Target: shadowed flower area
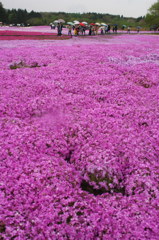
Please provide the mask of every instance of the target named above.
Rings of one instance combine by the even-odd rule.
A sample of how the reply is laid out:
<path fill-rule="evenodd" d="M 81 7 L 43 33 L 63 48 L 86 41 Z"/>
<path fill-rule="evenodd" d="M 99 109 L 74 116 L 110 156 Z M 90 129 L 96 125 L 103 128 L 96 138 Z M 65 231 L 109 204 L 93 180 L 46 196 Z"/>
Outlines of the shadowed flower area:
<path fill-rule="evenodd" d="M 0 62 L 0 203 L 0 239 L 5 240 L 33 240 L 65 239 L 96 240 L 158 240 L 159 218 L 159 105 L 159 37 L 150 35 L 119 35 L 111 38 L 100 36 L 89 38 L 74 38 L 64 41 L 39 40 L 29 41 L 22 40 L 6 41 L 1 41 Z"/>

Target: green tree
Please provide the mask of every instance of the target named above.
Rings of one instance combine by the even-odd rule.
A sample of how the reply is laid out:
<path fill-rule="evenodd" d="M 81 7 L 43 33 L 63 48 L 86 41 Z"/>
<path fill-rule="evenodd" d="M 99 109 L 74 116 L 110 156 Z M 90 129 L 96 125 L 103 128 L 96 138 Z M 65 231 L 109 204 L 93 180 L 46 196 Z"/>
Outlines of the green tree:
<path fill-rule="evenodd" d="M 33 11 L 31 11 L 28 15 L 29 18 L 41 18 L 42 17 L 41 14 Z"/>
<path fill-rule="evenodd" d="M 17 19 L 18 23 L 26 23 L 27 19 L 28 19 L 28 15 L 26 10 L 18 9 L 17 12 Z"/>
<path fill-rule="evenodd" d="M 146 23 L 150 26 L 157 25 L 155 26 L 159 26 L 159 0 L 151 6 L 148 10 L 148 12 L 145 19 Z"/>
<path fill-rule="evenodd" d="M 27 23 L 34 26 L 43 25 L 43 19 L 41 18 L 34 17 L 36 18 L 29 18 L 27 21 Z"/>
<path fill-rule="evenodd" d="M 16 24 L 18 23 L 17 14 L 17 13 L 16 9 L 12 9 L 8 16 L 9 23 Z"/>
<path fill-rule="evenodd" d="M 2 3 L 0 1 L 0 22 L 1 22 L 5 23 L 7 19 L 7 15 L 6 11 L 3 7 Z"/>

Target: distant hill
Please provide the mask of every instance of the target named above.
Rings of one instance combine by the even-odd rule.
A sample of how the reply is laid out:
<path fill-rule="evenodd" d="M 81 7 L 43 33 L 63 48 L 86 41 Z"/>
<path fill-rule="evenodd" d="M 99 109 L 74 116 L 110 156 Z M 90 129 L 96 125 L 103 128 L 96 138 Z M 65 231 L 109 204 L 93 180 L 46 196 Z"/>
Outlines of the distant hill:
<path fill-rule="evenodd" d="M 5 24 L 11 24 L 15 25 L 20 24 L 24 26 L 29 24 L 30 25 L 48 25 L 55 20 L 63 18 L 66 22 L 76 20 L 81 21 L 85 21 L 89 23 L 93 23 L 97 22 L 102 23 L 102 22 L 111 24 L 118 24 L 119 28 L 123 25 L 134 27 L 138 26 L 145 27 L 146 25 L 145 21 L 145 17 L 131 18 L 133 17 L 125 17 L 122 15 L 113 15 L 106 13 L 98 13 L 94 12 L 82 13 L 77 13 L 55 12 L 34 12 L 36 11 L 27 12 L 27 10 L 19 9 L 7 9 L 3 8 L 3 6 L 1 2 L 0 3 L 0 22 L 2 22 Z"/>
<path fill-rule="evenodd" d="M 41 12 L 42 17 L 47 24 L 54 21 L 55 20 L 61 18 L 65 20 L 66 22 L 68 21 L 72 21 L 76 20 L 81 21 L 85 21 L 89 23 L 94 22 L 99 22 L 99 23 L 103 22 L 111 24 L 117 24 L 120 26 L 125 25 L 134 27 L 139 25 L 141 26 L 145 26 L 145 17 L 131 18 L 133 17 L 125 17 L 122 15 L 112 15 L 107 13 L 105 14 L 92 12 L 84 13 L 75 13 L 57 12 Z"/>

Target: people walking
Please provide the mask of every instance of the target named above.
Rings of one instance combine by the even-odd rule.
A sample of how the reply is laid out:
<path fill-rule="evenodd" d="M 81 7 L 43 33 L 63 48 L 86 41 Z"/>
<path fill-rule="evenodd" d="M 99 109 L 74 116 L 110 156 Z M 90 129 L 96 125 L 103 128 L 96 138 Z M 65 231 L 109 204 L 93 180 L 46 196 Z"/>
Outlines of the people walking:
<path fill-rule="evenodd" d="M 82 29 L 82 35 L 85 35 L 86 28 L 85 25 Z"/>
<path fill-rule="evenodd" d="M 102 26 L 101 28 L 101 35 L 105 34 L 104 33 L 104 30 Z"/>
<path fill-rule="evenodd" d="M 138 34 L 140 31 L 140 26 L 136 26 L 138 27 L 136 29 Z"/>
<path fill-rule="evenodd" d="M 111 30 L 109 23 L 106 30 L 107 33 L 110 33 L 110 28 Z"/>
<path fill-rule="evenodd" d="M 57 35 L 60 36 L 62 35 L 62 24 L 60 23 L 58 23 L 57 28 Z"/>
<path fill-rule="evenodd" d="M 127 28 L 127 32 L 129 35 L 131 30 L 130 26 Z"/>
<path fill-rule="evenodd" d="M 90 26 L 89 29 L 89 35 L 92 35 L 92 26 Z"/>
<path fill-rule="evenodd" d="M 70 24 L 68 27 L 68 35 L 72 36 L 72 26 Z"/>
<path fill-rule="evenodd" d="M 114 27 L 114 32 L 117 33 L 118 27 L 116 24 Z"/>

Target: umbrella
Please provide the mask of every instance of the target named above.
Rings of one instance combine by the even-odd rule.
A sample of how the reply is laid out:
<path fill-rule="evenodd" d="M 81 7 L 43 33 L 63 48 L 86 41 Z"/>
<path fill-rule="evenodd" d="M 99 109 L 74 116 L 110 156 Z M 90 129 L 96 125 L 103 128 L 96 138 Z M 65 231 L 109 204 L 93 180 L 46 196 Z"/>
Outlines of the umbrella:
<path fill-rule="evenodd" d="M 101 23 L 101 26 L 107 26 L 107 24 L 103 23 Z"/>
<path fill-rule="evenodd" d="M 85 24 L 83 23 L 79 23 L 80 26 L 85 26 Z"/>
<path fill-rule="evenodd" d="M 58 19 L 58 23 L 65 23 L 65 20 L 62 19 Z"/>
<path fill-rule="evenodd" d="M 73 21 L 75 25 L 79 24 L 80 22 L 76 20 L 74 21 Z"/>
<path fill-rule="evenodd" d="M 100 23 L 95 23 L 95 25 L 100 26 Z"/>
<path fill-rule="evenodd" d="M 85 22 L 81 22 L 86 25 L 89 23 Z"/>
<path fill-rule="evenodd" d="M 75 24 L 71 22 L 67 22 L 68 25 L 73 25 Z"/>
<path fill-rule="evenodd" d="M 55 20 L 54 23 L 59 23 L 58 20 Z"/>
<path fill-rule="evenodd" d="M 95 23 L 90 23 L 90 25 L 95 26 Z"/>

